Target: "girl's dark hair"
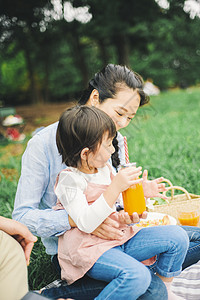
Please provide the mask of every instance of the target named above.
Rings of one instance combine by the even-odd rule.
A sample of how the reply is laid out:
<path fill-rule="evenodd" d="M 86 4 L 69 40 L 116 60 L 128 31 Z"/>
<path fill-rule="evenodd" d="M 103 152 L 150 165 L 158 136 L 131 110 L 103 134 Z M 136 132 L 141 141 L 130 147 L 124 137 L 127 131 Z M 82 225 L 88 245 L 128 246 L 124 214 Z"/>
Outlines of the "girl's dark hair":
<path fill-rule="evenodd" d="M 94 78 L 90 80 L 88 87 L 83 93 L 79 101 L 80 105 L 86 104 L 91 94 L 94 89 L 98 90 L 99 94 L 99 102 L 102 103 L 109 98 L 114 98 L 119 90 L 126 86 L 133 90 L 137 90 L 140 96 L 140 106 L 141 106 L 149 102 L 149 97 L 143 90 L 143 85 L 144 83 L 142 77 L 138 74 L 125 66 L 109 64 L 99 72 L 95 74 Z M 116 152 L 112 154 L 112 163 L 115 168 L 119 167 L 120 162 L 118 154 L 118 142 L 115 136 L 113 143 Z"/>
<path fill-rule="evenodd" d="M 95 107 L 89 107 L 84 105 L 82 106 L 76 106 L 67 110 L 61 115 L 58 126 L 56 136 L 56 142 L 59 153 L 62 155 L 62 162 L 68 166 L 77 167 L 81 160 L 80 156 L 81 152 L 84 148 L 88 147 L 90 152 L 95 152 L 98 148 L 102 141 L 103 135 L 108 132 L 108 138 L 113 138 L 116 134 L 116 128 L 114 123 L 112 119 L 105 113 L 99 109 Z"/>

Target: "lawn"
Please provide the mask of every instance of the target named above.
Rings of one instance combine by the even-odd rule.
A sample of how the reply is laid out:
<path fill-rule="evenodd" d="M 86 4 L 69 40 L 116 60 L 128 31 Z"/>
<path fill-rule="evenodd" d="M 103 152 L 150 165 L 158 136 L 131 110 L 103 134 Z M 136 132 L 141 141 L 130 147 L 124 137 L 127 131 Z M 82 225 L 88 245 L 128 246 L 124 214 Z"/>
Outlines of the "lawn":
<path fill-rule="evenodd" d="M 200 194 L 200 131 L 199 127 L 200 97 L 200 88 L 192 88 L 185 90 L 177 90 L 164 92 L 157 96 L 151 97 L 151 103 L 139 109 L 137 115 L 130 125 L 125 129 L 121 133 L 127 136 L 129 149 L 130 161 L 135 161 L 145 169 L 149 170 L 149 178 L 154 178 L 163 176 L 171 180 L 174 185 L 180 185 L 186 188 L 190 192 Z M 13 209 L 14 199 L 20 172 L 20 168 L 21 156 L 31 135 L 27 135 L 27 139 L 22 143 L 14 144 L 0 145 L 0 211 L 0 215 L 10 217 Z M 53 280 L 57 276 L 50 263 L 50 258 L 46 255 L 43 246 L 39 240 L 34 247 L 29 268 L 29 280 L 31 289 L 38 289 Z M 42 120 L 37 126 L 43 125 Z"/>
<path fill-rule="evenodd" d="M 130 161 L 135 161 L 145 169 L 149 170 L 149 178 L 153 178 L 163 176 L 171 180 L 174 185 L 179 185 L 184 187 L 190 192 L 200 194 L 200 131 L 200 89 L 196 88 L 184 90 L 169 91 L 151 98 L 151 104 L 140 108 L 135 118 L 132 122 L 126 129 L 122 130 L 122 134 L 127 135 L 129 149 Z"/>

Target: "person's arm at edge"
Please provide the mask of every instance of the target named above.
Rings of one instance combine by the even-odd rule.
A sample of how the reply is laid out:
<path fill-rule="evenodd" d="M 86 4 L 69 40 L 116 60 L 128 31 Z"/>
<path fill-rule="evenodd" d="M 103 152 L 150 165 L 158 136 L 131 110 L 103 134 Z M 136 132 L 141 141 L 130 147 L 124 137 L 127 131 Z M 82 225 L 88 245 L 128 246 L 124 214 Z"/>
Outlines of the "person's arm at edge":
<path fill-rule="evenodd" d="M 11 236 L 13 236 L 21 245 L 24 251 L 27 264 L 28 265 L 29 265 L 30 255 L 34 244 L 37 240 L 37 238 L 30 232 L 26 226 L 14 220 L 10 219 L 0 216 L 0 229 Z"/>

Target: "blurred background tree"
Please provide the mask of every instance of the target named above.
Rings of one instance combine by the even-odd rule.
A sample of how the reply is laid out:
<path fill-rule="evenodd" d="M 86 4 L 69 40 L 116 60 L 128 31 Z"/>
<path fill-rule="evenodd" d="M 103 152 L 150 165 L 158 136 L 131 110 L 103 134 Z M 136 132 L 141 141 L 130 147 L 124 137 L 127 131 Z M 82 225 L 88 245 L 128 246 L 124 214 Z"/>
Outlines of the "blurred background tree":
<path fill-rule="evenodd" d="M 90 77 L 108 63 L 125 64 L 137 71 L 146 79 L 151 78 L 159 88 L 166 89 L 178 86 L 182 88 L 200 83 L 199 63 L 200 59 L 200 2 L 196 0 L 142 0 L 138 1 L 110 0 L 73 0 L 69 1 L 59 0 L 19 0 L 15 2 L 11 0 L 0 0 L 0 100 L 4 100 L 6 105 L 15 105 L 56 101 L 66 101 L 79 97 L 81 91 L 85 88 Z"/>

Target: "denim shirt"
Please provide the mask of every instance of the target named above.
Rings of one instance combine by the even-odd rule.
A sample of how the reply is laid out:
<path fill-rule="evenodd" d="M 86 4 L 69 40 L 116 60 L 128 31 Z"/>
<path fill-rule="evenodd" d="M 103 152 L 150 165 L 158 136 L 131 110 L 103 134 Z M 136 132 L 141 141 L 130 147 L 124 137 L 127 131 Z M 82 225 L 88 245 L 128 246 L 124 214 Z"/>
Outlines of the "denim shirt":
<path fill-rule="evenodd" d="M 68 220 L 68 216 L 66 210 L 53 210 L 52 208 L 56 203 L 57 200 L 54 191 L 54 187 L 57 176 L 61 170 L 66 168 L 66 164 L 62 164 L 62 160 L 56 145 L 56 133 L 58 122 L 57 122 L 39 131 L 29 142 L 26 149 L 22 157 L 22 164 L 21 175 L 18 183 L 13 214 L 13 219 L 19 221 L 27 226 L 31 232 L 37 236 L 41 237 L 43 243 L 46 249 L 47 254 L 54 255 L 57 253 L 58 241 L 58 236 L 71 228 Z M 118 133 L 118 141 L 120 150 L 119 155 L 122 163 L 124 159 L 123 137 Z"/>

